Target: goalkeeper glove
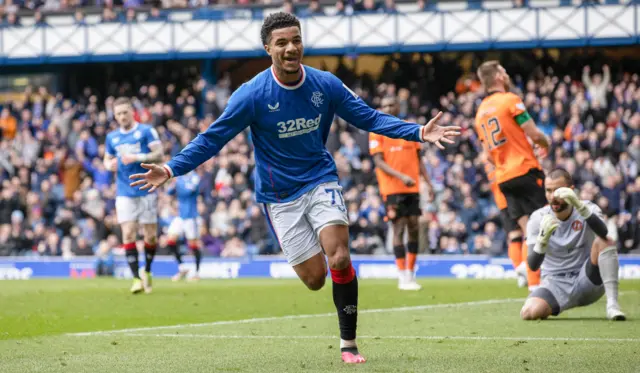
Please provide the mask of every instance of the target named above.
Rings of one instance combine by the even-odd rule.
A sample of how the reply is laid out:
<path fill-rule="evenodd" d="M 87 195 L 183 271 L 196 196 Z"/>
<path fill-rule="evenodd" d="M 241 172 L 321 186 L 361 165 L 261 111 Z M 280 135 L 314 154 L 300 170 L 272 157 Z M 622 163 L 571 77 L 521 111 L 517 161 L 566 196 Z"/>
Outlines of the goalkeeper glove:
<path fill-rule="evenodd" d="M 539 254 L 544 254 L 546 253 L 549 241 L 553 233 L 559 225 L 559 223 L 555 216 L 548 214 L 543 217 L 540 227 L 540 231 L 537 238 L 537 243 L 533 249 Z"/>
<path fill-rule="evenodd" d="M 582 217 L 587 218 L 592 214 L 591 210 L 582 202 L 571 188 L 566 187 L 562 187 L 554 190 L 554 197 L 561 199 L 575 208 L 579 212 Z"/>

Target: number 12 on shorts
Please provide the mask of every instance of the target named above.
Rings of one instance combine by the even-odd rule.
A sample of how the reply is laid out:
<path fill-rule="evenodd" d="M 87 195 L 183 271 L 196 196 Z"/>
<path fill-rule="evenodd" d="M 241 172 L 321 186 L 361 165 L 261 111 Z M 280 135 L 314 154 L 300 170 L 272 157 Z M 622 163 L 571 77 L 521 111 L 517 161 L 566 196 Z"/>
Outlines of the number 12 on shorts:
<path fill-rule="evenodd" d="M 333 188 L 325 188 L 325 192 L 327 193 L 331 193 L 332 201 L 332 206 L 336 205 L 336 193 L 340 199 L 340 204 L 338 205 L 338 209 L 343 212 L 347 211 L 346 210 L 344 204 L 343 196 L 342 195 L 339 189 Z"/>

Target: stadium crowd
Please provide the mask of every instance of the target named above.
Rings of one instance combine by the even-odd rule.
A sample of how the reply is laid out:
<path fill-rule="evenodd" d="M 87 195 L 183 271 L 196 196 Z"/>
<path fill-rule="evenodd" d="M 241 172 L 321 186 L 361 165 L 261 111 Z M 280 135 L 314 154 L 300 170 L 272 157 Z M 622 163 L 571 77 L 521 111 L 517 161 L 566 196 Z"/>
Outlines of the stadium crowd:
<path fill-rule="evenodd" d="M 22 100 L 2 103 L 0 114 L 0 255 L 40 255 L 44 256 L 105 255 L 119 245 L 120 232 L 115 220 L 113 175 L 102 166 L 105 135 L 116 127 L 110 103 L 120 94 L 134 97 L 136 121 L 153 124 L 161 137 L 167 160 L 219 116 L 233 89 L 230 77 L 224 74 L 215 86 L 208 86 L 193 68 L 165 75 L 160 69 L 149 74 L 145 82 L 135 87 L 129 82 L 113 83 L 108 92 L 98 93 L 87 86 L 79 97 L 64 97 L 43 87 L 28 87 Z M 542 162 L 545 169 L 563 165 L 572 173 L 582 198 L 598 202 L 609 219 L 610 231 L 617 239 L 621 253 L 640 249 L 640 84 L 638 76 L 591 60 L 582 70 L 538 59 L 533 69 L 505 61 L 532 117 L 552 140 L 550 155 Z M 435 60 L 431 64 L 411 56 L 389 57 L 379 77 L 358 74 L 341 63 L 335 73 L 373 108 L 387 94 L 398 98 L 403 119 L 424 123 L 439 110 L 446 112 L 441 122 L 458 124 L 465 129 L 456 144 L 443 151 L 426 147 L 423 158 L 433 186 L 433 196 L 422 192 L 420 252 L 439 254 L 473 254 L 504 255 L 507 249 L 504 235 L 482 163 L 478 158 L 478 143 L 472 128 L 475 108 L 483 97 L 471 68 L 466 74 L 458 66 Z M 204 255 L 230 257 L 280 252 L 259 206 L 253 202 L 253 155 L 249 130 L 233 139 L 218 156 L 203 164 L 197 171 L 201 176 L 199 209 Z M 336 117 L 326 145 L 335 158 L 349 214 L 354 254 L 387 254 L 388 225 L 368 149 L 368 135 Z M 166 253 L 166 229 L 177 213 L 176 201 L 159 190 L 160 253 Z"/>
<path fill-rule="evenodd" d="M 86 14 L 101 14 L 96 21 L 105 22 L 135 22 L 139 20 L 149 20 L 160 21 L 168 19 L 172 10 L 206 8 L 212 6 L 215 11 L 220 11 L 220 6 L 228 7 L 235 5 L 245 7 L 252 4 L 293 13 L 300 17 L 324 15 L 348 15 L 356 13 L 395 13 L 399 11 L 395 0 L 349 0 L 325 1 L 311 0 L 307 1 L 291 0 L 0 0 L 0 26 L 8 27 L 22 25 L 21 16 L 26 16 L 28 20 L 26 24 L 47 25 L 47 16 L 73 12 L 74 22 L 78 24 L 86 23 Z M 401 11 L 414 11 L 438 9 L 437 0 L 402 1 L 402 3 L 410 6 Z M 245 17 L 251 13 L 235 12 L 231 11 L 226 13 L 223 10 L 223 17 Z M 511 0 L 512 7 L 522 7 L 527 4 L 527 0 Z M 598 3 L 605 0 L 579 0 L 579 2 L 573 1 L 572 4 L 581 4 Z"/>

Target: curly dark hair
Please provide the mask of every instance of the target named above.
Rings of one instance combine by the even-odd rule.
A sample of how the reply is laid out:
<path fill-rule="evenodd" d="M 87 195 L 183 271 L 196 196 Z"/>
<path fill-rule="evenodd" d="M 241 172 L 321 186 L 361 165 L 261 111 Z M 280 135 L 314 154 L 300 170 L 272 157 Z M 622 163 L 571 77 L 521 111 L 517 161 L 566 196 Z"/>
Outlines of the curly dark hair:
<path fill-rule="evenodd" d="M 264 21 L 261 28 L 261 40 L 263 45 L 267 45 L 270 40 L 271 34 L 273 30 L 296 26 L 301 29 L 300 23 L 296 16 L 292 14 L 283 12 L 278 12 L 269 15 Z"/>

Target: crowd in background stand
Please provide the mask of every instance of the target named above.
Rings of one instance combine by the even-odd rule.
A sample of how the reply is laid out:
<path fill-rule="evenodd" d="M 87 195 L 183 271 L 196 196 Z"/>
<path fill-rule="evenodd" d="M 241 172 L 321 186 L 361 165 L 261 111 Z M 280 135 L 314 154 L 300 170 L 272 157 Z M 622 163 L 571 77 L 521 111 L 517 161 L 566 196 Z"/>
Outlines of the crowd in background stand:
<path fill-rule="evenodd" d="M 117 95 L 134 96 L 135 120 L 153 125 L 159 133 L 168 160 L 220 115 L 233 89 L 229 75 L 223 75 L 216 85 L 208 88 L 196 69 L 188 68 L 168 74 L 153 70 L 138 87 L 128 82 L 114 83 L 102 94 L 87 86 L 79 97 L 67 97 L 39 86 L 26 89 L 23 99 L 2 104 L 0 114 L 0 255 L 39 255 L 46 256 L 105 255 L 119 245 L 120 231 L 115 221 L 115 194 L 114 175 L 103 168 L 105 134 L 117 127 L 110 104 Z M 550 155 L 543 162 L 544 169 L 565 166 L 573 176 L 582 198 L 594 201 L 602 208 L 622 253 L 640 248 L 640 176 L 640 84 L 637 73 L 633 74 L 621 64 L 611 68 L 596 59 L 560 63 L 547 59 L 532 59 L 527 63 L 504 61 L 533 119 L 552 140 Z M 414 56 L 389 57 L 378 77 L 357 74 L 342 62 L 334 72 L 373 108 L 384 95 L 398 97 L 401 118 L 423 124 L 439 110 L 446 112 L 441 122 L 459 125 L 464 129 L 456 144 L 441 151 L 426 145 L 423 158 L 434 189 L 433 195 L 422 194 L 420 252 L 439 254 L 481 253 L 496 256 L 505 254 L 505 237 L 478 152 L 478 142 L 472 127 L 475 110 L 483 95 L 473 73 L 464 73 L 460 66 L 435 59 L 429 63 Z M 205 163 L 199 170 L 201 177 L 199 209 L 204 255 L 229 257 L 280 253 L 277 242 L 270 232 L 260 208 L 253 202 L 253 150 L 248 129 L 232 140 L 218 156 Z M 389 254 L 386 244 L 388 225 L 368 149 L 368 134 L 336 118 L 326 144 L 336 162 L 349 215 L 352 251 L 361 254 Z M 167 228 L 177 213 L 176 201 L 159 190 L 160 246 L 164 254 Z"/>
<path fill-rule="evenodd" d="M 190 9 L 204 9 L 208 7 L 223 12 L 225 17 L 249 17 L 251 13 L 242 12 L 243 8 L 252 5 L 267 7 L 271 10 L 279 10 L 295 14 L 300 17 L 327 15 L 346 15 L 368 13 L 386 13 L 409 12 L 438 9 L 438 0 L 418 0 L 414 2 L 401 2 L 409 7 L 399 10 L 395 0 L 339 0 L 334 3 L 316 0 L 305 1 L 293 0 L 131 0 L 0 0 L 0 28 L 22 25 L 21 16 L 28 17 L 27 25 L 46 25 L 48 15 L 55 16 L 62 12 L 73 13 L 74 23 L 81 24 L 86 22 L 87 10 L 92 14 L 100 14 L 99 22 L 121 22 L 130 23 L 142 20 L 157 21 L 168 20 L 171 11 Z M 560 1 L 561 5 L 604 4 L 608 0 L 571 0 L 570 2 Z M 505 0 L 516 8 L 527 6 L 528 0 Z M 453 1 L 439 1 L 446 4 Z M 237 6 L 238 13 L 231 6 Z"/>

